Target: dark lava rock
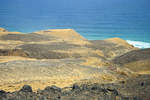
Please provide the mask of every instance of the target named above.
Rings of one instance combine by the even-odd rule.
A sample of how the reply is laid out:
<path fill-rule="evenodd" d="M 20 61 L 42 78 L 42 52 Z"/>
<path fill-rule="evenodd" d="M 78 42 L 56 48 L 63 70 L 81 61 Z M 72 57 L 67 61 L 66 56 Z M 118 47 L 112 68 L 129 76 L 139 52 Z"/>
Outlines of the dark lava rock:
<path fill-rule="evenodd" d="M 0 90 L 0 96 L 2 96 L 6 94 L 8 92 L 6 92 L 2 90 Z"/>
<path fill-rule="evenodd" d="M 55 91 L 60 92 L 61 92 L 61 88 L 57 87 L 53 85 L 54 86 L 49 86 L 44 89 L 44 91 L 53 92 L 57 92 Z"/>
<path fill-rule="evenodd" d="M 1 98 L 6 98 L 7 92 L 6 92 L 2 90 L 0 90 L 0 100 L 4 100 Z"/>
<path fill-rule="evenodd" d="M 80 87 L 76 84 L 75 84 L 72 86 L 72 90 L 80 89 Z"/>
<path fill-rule="evenodd" d="M 20 91 L 25 92 L 32 92 L 32 87 L 28 85 L 24 85 Z"/>
<path fill-rule="evenodd" d="M 117 90 L 115 89 L 109 89 L 109 88 L 106 90 L 113 92 L 114 94 L 114 95 L 118 96 L 119 94 Z"/>
<path fill-rule="evenodd" d="M 27 85 L 23 86 L 23 87 L 20 91 L 16 91 L 11 93 L 7 93 L 4 91 L 0 91 L 0 100 L 150 100 L 150 95 L 149 97 L 150 89 L 150 84 L 149 75 L 143 75 L 145 76 L 140 76 L 136 78 L 130 79 L 125 82 L 125 84 L 119 83 L 114 83 L 102 84 L 98 83 L 94 84 L 85 84 L 77 85 L 79 84 L 74 84 L 69 90 L 65 89 L 64 90 L 58 87 L 54 86 L 49 86 L 47 87 L 43 90 L 38 90 L 38 92 L 37 93 L 33 92 L 31 87 Z M 142 87 L 141 85 L 141 81 L 145 83 L 144 84 Z"/>

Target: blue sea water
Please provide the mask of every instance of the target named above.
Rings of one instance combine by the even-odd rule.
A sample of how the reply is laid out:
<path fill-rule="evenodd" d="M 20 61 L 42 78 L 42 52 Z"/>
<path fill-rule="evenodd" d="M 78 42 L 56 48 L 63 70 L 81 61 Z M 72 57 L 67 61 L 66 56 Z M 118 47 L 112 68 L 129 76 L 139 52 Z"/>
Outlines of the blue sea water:
<path fill-rule="evenodd" d="M 137 47 L 144 48 L 150 48 L 150 0 L 0 0 L 0 27 L 6 28 L 10 31 L 17 31 L 21 32 L 28 33 L 40 30 L 49 29 L 58 29 L 69 28 L 74 29 L 87 39 L 94 40 L 98 40 L 115 37 L 119 37 L 126 40 L 131 44 Z"/>

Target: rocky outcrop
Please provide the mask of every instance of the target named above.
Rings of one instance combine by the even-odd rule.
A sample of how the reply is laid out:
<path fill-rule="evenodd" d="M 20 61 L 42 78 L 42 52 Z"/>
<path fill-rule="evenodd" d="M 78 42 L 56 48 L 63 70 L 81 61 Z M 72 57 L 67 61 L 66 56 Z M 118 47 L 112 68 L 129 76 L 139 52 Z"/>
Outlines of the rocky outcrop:
<path fill-rule="evenodd" d="M 28 85 L 23 86 L 19 91 L 17 91 L 10 93 L 4 91 L 0 91 L 0 99 L 3 100 L 44 100 L 42 99 L 47 100 L 83 100 L 149 100 L 150 96 L 149 95 L 150 90 L 149 85 L 149 76 L 145 76 L 140 76 L 133 79 L 135 80 L 126 80 L 128 81 L 118 83 L 102 84 L 94 83 L 96 84 L 74 84 L 70 87 L 61 88 L 54 86 L 49 86 L 42 90 L 39 89 L 37 92 L 32 92 L 32 88 Z M 144 91 L 143 88 L 143 87 L 145 87 Z"/>

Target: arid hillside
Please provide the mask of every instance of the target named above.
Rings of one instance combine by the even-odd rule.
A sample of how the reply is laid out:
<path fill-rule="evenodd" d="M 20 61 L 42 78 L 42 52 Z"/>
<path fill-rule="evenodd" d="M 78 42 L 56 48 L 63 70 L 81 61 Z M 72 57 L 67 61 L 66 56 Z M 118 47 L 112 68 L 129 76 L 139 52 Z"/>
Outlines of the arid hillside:
<path fill-rule="evenodd" d="M 148 84 L 149 83 L 150 65 L 150 49 L 139 49 L 129 45 L 126 41 L 119 38 L 114 38 L 103 40 L 87 40 L 72 29 L 54 29 L 44 30 L 37 32 L 30 33 L 10 32 L 6 29 L 0 28 L 0 90 L 5 90 L 0 92 L 0 100 L 58 100 L 111 100 L 114 89 L 117 91 L 118 95 L 116 95 L 114 100 L 129 100 L 127 99 L 122 99 L 126 97 L 131 98 L 131 100 L 148 100 L 148 94 L 150 87 Z M 25 85 L 31 85 L 27 86 L 27 90 L 32 87 L 32 90 L 37 93 L 37 90 L 41 90 L 41 95 L 38 94 L 30 93 L 32 97 L 28 97 L 31 99 L 26 99 L 22 97 L 28 93 L 33 91 L 24 91 L 18 91 Z M 44 90 L 47 86 L 51 86 L 54 85 L 58 87 L 54 87 L 50 88 L 46 93 L 52 92 L 47 95 L 51 97 L 46 97 Z M 64 92 L 56 91 L 58 92 L 54 95 L 52 90 L 58 89 L 59 86 L 62 91 L 68 91 L 69 92 Z M 112 96 L 104 98 L 104 91 L 110 92 L 105 94 L 111 95 Z M 134 86 L 139 90 L 133 93 L 135 90 Z M 15 91 L 17 92 L 10 94 L 6 92 L 12 92 Z M 95 94 L 100 92 L 101 97 Z M 84 91 L 83 84 L 87 86 Z M 65 87 L 71 87 L 66 90 Z M 57 94 L 60 98 L 55 97 Z M 133 83 L 129 81 L 134 80 Z M 76 96 L 81 97 L 77 99 Z M 48 99 L 40 99 L 42 98 L 46 98 Z M 101 92 L 97 91 L 104 90 Z M 41 97 L 43 93 L 43 97 L 39 98 Z M 115 99 L 117 98 L 122 98 L 120 99 Z M 65 93 L 69 93 L 68 95 Z M 143 95 L 145 98 L 143 99 Z M 23 99 L 16 99 L 21 98 Z M 94 87 L 94 89 L 91 88 Z"/>

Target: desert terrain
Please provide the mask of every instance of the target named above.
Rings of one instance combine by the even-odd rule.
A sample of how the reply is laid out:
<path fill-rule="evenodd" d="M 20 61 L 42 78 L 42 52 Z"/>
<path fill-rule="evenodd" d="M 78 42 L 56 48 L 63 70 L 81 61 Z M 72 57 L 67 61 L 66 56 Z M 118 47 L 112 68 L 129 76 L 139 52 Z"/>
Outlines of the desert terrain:
<path fill-rule="evenodd" d="M 55 29 L 43 30 L 36 32 L 28 33 L 14 32 L 10 32 L 4 28 L 0 28 L 0 100 L 149 100 L 150 86 L 150 48 L 144 49 L 135 48 L 135 47 L 129 44 L 125 40 L 118 38 L 114 38 L 103 40 L 88 40 L 72 29 Z"/>

